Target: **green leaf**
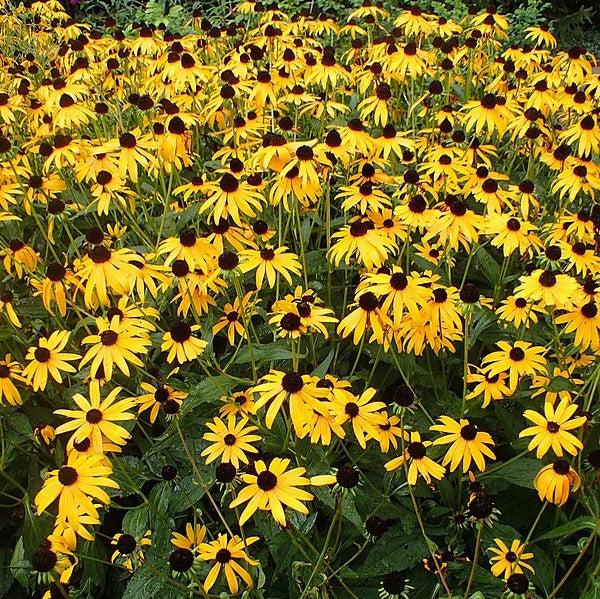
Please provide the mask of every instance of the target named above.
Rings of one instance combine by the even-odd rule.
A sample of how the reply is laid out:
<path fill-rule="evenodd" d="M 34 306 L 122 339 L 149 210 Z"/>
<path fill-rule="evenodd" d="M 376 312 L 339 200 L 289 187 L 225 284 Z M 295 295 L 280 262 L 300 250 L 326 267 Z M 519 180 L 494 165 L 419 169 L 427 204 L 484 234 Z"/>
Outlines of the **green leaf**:
<path fill-rule="evenodd" d="M 150 507 L 146 504 L 142 505 L 128 510 L 123 519 L 123 530 L 124 532 L 133 536 L 139 536 L 145 533 L 148 527 L 150 516 Z"/>
<path fill-rule="evenodd" d="M 181 417 L 190 412 L 199 405 L 205 403 L 210 403 L 217 404 L 221 396 L 226 395 L 239 384 L 233 379 L 229 377 L 220 375 L 214 377 L 206 378 L 197 384 L 192 384 L 189 388 L 189 395 L 183 403 L 180 413 Z"/>
<path fill-rule="evenodd" d="M 423 559 L 427 558 L 430 554 L 424 539 L 420 536 L 413 538 L 408 537 L 404 530 L 399 530 L 397 528 L 384 534 L 368 554 L 363 564 L 355 573 L 358 577 L 377 576 L 393 570 L 402 570 L 409 569 Z"/>
<path fill-rule="evenodd" d="M 500 478 L 506 480 L 515 485 L 527 488 L 534 488 L 533 482 L 536 475 L 543 465 L 541 461 L 530 458 L 524 457 L 507 464 L 488 474 L 485 479 Z"/>
<path fill-rule="evenodd" d="M 327 373 L 335 354 L 335 350 L 333 348 L 327 356 L 323 361 L 311 374 L 316 377 L 323 378 Z"/>
<path fill-rule="evenodd" d="M 590 517 L 586 516 L 582 516 L 557 527 L 546 533 L 536 538 L 533 542 L 536 543 L 540 541 L 556 538 L 561 538 L 582 530 L 593 530 L 599 525 Z"/>
<path fill-rule="evenodd" d="M 493 285 L 497 284 L 500 276 L 500 266 L 483 246 L 478 246 L 474 258 L 475 265 L 480 269 L 487 280 Z"/>
<path fill-rule="evenodd" d="M 121 599 L 182 599 L 188 597 L 189 593 L 169 583 L 170 575 L 168 563 L 162 563 L 158 562 L 148 563 L 137 570 L 130 581 Z"/>
<path fill-rule="evenodd" d="M 250 364 L 254 358 L 255 364 L 259 366 L 268 362 L 273 361 L 292 360 L 292 353 L 288 348 L 286 342 L 276 342 L 268 344 L 255 344 L 251 347 L 247 346 L 241 349 L 233 362 L 238 365 L 243 364 Z M 301 358 L 306 356 L 300 355 Z"/>
<path fill-rule="evenodd" d="M 546 387 L 546 390 L 551 392 L 572 391 L 578 390 L 576 386 L 573 382 L 566 378 L 561 376 L 555 376 L 549 383 Z"/>

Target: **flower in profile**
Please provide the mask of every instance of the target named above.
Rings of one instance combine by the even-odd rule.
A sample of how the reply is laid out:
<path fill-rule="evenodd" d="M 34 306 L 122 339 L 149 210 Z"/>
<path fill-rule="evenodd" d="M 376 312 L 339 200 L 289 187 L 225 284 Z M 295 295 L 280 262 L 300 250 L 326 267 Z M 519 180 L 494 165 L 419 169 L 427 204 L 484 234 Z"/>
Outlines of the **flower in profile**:
<path fill-rule="evenodd" d="M 579 406 L 575 403 L 571 403 L 570 399 L 564 398 L 555 409 L 552 403 L 547 401 L 544 406 L 544 416 L 532 410 L 524 411 L 524 417 L 534 423 L 534 426 L 529 427 L 520 432 L 519 437 L 533 437 L 528 446 L 529 451 L 536 449 L 536 458 L 541 458 L 551 449 L 557 456 L 562 457 L 564 452 L 574 455 L 584 448 L 582 442 L 569 431 L 582 426 L 587 420 L 586 416 L 573 417 Z"/>
<path fill-rule="evenodd" d="M 214 585 L 222 569 L 230 592 L 234 594 L 239 591 L 238 575 L 249 588 L 253 586 L 253 581 L 250 574 L 239 561 L 251 566 L 257 566 L 259 562 L 250 558 L 246 551 L 249 546 L 259 540 L 259 537 L 249 537 L 244 539 L 234 534 L 231 538 L 225 534 L 220 534 L 215 540 L 201 543 L 198 548 L 200 559 L 209 562 L 214 562 L 203 584 L 204 591 L 208 592 Z"/>
<path fill-rule="evenodd" d="M 79 359 L 80 355 L 63 351 L 69 340 L 70 332 L 65 330 L 54 331 L 49 337 L 40 338 L 37 345 L 29 348 L 26 357 L 29 362 L 24 368 L 22 374 L 35 391 L 45 389 L 49 374 L 57 383 L 62 383 L 62 376 L 60 372 L 75 373 L 76 369 L 67 362 Z"/>
<path fill-rule="evenodd" d="M 494 539 L 495 547 L 491 547 L 487 550 L 495 555 L 490 560 L 491 566 L 491 572 L 494 576 L 508 579 L 513 573 L 522 574 L 525 568 L 534 574 L 534 568 L 526 562 L 534 557 L 533 553 L 525 551 L 526 545 L 522 543 L 517 539 L 513 540 L 509 548 L 501 539 Z"/>
<path fill-rule="evenodd" d="M 19 391 L 13 381 L 25 383 L 26 379 L 22 376 L 22 367 L 17 361 L 13 360 L 11 354 L 6 354 L 4 359 L 0 360 L 0 405 L 6 404 L 16 406 L 22 404 L 22 399 Z"/>
<path fill-rule="evenodd" d="M 206 535 L 206 527 L 199 524 L 193 525 L 188 522 L 185 527 L 185 535 L 174 531 L 172 534 L 171 543 L 177 548 L 189 550 L 197 554 L 202 543 Z"/>
<path fill-rule="evenodd" d="M 89 400 L 80 394 L 74 394 L 73 399 L 79 409 L 75 410 L 63 409 L 55 410 L 55 414 L 66 417 L 70 420 L 56 428 L 56 434 L 73 431 L 66 449 L 72 448 L 74 444 L 89 438 L 91 442 L 92 452 L 103 455 L 107 450 L 105 441 L 123 447 L 131 436 L 128 430 L 116 423 L 135 419 L 135 415 L 128 411 L 135 405 L 135 400 L 131 398 L 116 401 L 118 396 L 122 389 L 118 387 L 112 390 L 103 401 L 100 395 L 100 386 L 98 381 L 91 381 L 89 388 Z"/>
<path fill-rule="evenodd" d="M 207 465 L 219 457 L 222 462 L 231 462 L 236 468 L 240 468 L 240 462 L 248 464 L 248 458 L 246 453 L 258 453 L 257 448 L 251 444 L 262 440 L 261 436 L 253 433 L 258 430 L 256 426 L 248 426 L 248 419 L 243 417 L 237 423 L 235 414 L 230 413 L 225 423 L 221 418 L 215 417 L 212 422 L 207 422 L 206 426 L 211 431 L 203 434 L 203 439 L 210 442 L 209 446 L 202 451 L 201 456 L 205 457 Z"/>
<path fill-rule="evenodd" d="M 433 445 L 443 445 L 450 444 L 442 463 L 445 466 L 450 463 L 450 471 L 454 471 L 462 464 L 464 474 L 469 470 L 472 460 L 481 471 L 485 471 L 486 466 L 485 457 L 495 461 L 496 456 L 488 446 L 494 446 L 495 444 L 491 436 L 486 432 L 479 431 L 476 425 L 472 424 L 466 419 L 462 419 L 458 422 L 447 416 L 441 416 L 438 420 L 442 423 L 431 426 L 431 430 L 447 434 L 433 441 Z"/>
<path fill-rule="evenodd" d="M 274 458 L 268 466 L 261 459 L 255 462 L 256 475 L 244 474 L 240 477 L 246 485 L 238 494 L 229 506 L 232 508 L 247 503 L 239 519 L 240 526 L 244 524 L 257 510 L 270 511 L 276 522 L 282 526 L 286 526 L 286 519 L 283 506 L 287 506 L 303 514 L 308 514 L 308 510 L 303 502 L 310 501 L 314 498 L 312 494 L 298 487 L 313 485 L 331 484 L 331 477 L 326 475 L 309 478 L 304 477 L 305 468 L 301 467 L 288 470 L 290 459 Z"/>
<path fill-rule="evenodd" d="M 590 348 L 595 352 L 600 348 L 600 317 L 597 302 L 591 301 L 566 313 L 556 317 L 556 324 L 566 324 L 565 329 L 565 333 L 575 333 L 574 338 L 575 344 L 582 352 Z"/>
<path fill-rule="evenodd" d="M 41 584 L 48 585 L 52 583 L 59 582 L 61 586 L 68 583 L 77 564 L 77 559 L 73 553 L 75 546 L 69 545 L 65 538 L 55 535 L 50 535 L 44 539 L 31 555 L 31 566 L 37 580 Z"/>
<path fill-rule="evenodd" d="M 172 533 L 171 544 L 175 547 L 169 555 L 169 564 L 175 577 L 183 577 L 188 578 L 196 573 L 199 567 L 199 548 L 206 535 L 206 528 L 204 525 L 187 523 L 185 529 L 185 534 L 174 532 Z"/>
<path fill-rule="evenodd" d="M 576 491 L 580 485 L 580 477 L 564 458 L 559 458 L 551 464 L 545 466 L 539 471 L 534 480 L 534 486 L 538 493 L 540 500 L 546 500 L 556 505 L 561 506 L 567 502 L 571 490 Z"/>

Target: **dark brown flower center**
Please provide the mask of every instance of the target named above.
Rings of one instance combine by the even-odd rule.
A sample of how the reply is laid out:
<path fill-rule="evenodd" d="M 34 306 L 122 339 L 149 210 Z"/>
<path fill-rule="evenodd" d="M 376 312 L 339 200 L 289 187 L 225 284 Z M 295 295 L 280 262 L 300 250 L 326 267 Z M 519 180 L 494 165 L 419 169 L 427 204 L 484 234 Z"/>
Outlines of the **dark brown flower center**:
<path fill-rule="evenodd" d="M 258 474 L 257 479 L 257 485 L 261 490 L 266 491 L 270 491 L 274 489 L 277 485 L 278 480 L 276 475 L 268 470 L 266 470 Z"/>

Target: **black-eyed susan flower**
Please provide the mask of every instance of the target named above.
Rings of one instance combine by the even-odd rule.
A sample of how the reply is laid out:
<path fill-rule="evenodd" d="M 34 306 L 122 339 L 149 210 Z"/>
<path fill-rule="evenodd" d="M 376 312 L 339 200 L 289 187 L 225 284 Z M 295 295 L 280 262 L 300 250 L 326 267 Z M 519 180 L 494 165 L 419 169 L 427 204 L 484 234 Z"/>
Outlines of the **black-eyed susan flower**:
<path fill-rule="evenodd" d="M 65 464 L 58 469 L 51 471 L 34 501 L 39 515 L 58 498 L 58 510 L 67 520 L 76 524 L 79 518 L 78 508 L 82 508 L 86 514 L 98 517 L 98 511 L 93 503 L 93 499 L 107 505 L 111 501 L 103 487 L 118 489 L 118 484 L 109 478 L 112 473 L 112 468 L 106 464 L 106 458 L 102 455 L 82 455 L 71 451 Z"/>
<path fill-rule="evenodd" d="M 219 409 L 220 416 L 226 416 L 229 414 L 237 414 L 248 415 L 256 413 L 256 408 L 253 389 L 249 389 L 245 391 L 234 392 L 230 395 L 221 396 L 220 400 L 223 404 Z"/>
<path fill-rule="evenodd" d="M 77 371 L 69 362 L 80 358 L 80 355 L 63 351 L 68 343 L 70 336 L 70 332 L 65 330 L 54 331 L 49 337 L 43 337 L 38 340 L 37 345 L 29 348 L 26 358 L 29 362 L 24 368 L 22 374 L 35 391 L 45 389 L 49 376 L 59 383 L 63 382 L 61 372 L 73 374 Z"/>
<path fill-rule="evenodd" d="M 524 417 L 535 425 L 522 430 L 519 437 L 532 437 L 528 447 L 530 451 L 536 450 L 536 457 L 541 458 L 551 449 L 557 456 L 562 457 L 564 451 L 575 456 L 583 447 L 581 441 L 569 432 L 583 425 L 587 420 L 586 416 L 573 417 L 578 408 L 577 403 L 571 403 L 569 399 L 563 399 L 555 408 L 551 402 L 546 402 L 544 406 L 544 416 L 532 410 L 525 410 Z"/>
<path fill-rule="evenodd" d="M 512 392 L 507 385 L 508 374 L 505 373 L 493 374 L 482 372 L 474 372 L 467 375 L 467 383 L 476 383 L 475 387 L 466 395 L 466 399 L 474 399 L 483 396 L 483 408 L 487 407 L 492 401 L 498 401 L 511 396 Z"/>
<path fill-rule="evenodd" d="M 514 539 L 509 547 L 502 539 L 497 538 L 493 540 L 496 546 L 488 547 L 488 551 L 494 555 L 490 558 L 491 572 L 494 576 L 501 577 L 506 580 L 514 573 L 521 574 L 526 570 L 534 574 L 534 568 L 526 562 L 533 558 L 535 554 L 526 551 L 526 545 L 517 539 Z"/>
<path fill-rule="evenodd" d="M 285 372 L 274 370 L 262 377 L 252 391 L 257 397 L 254 407 L 258 410 L 269 403 L 265 417 L 265 423 L 268 428 L 272 428 L 275 418 L 281 409 L 284 402 L 288 402 L 290 415 L 296 435 L 300 436 L 306 434 L 305 427 L 306 422 L 311 421 L 313 410 L 325 415 L 329 414 L 327 408 L 321 399 L 328 395 L 328 391 L 316 385 L 316 381 L 309 375 L 301 375 L 296 371 Z"/>
<path fill-rule="evenodd" d="M 350 421 L 356 438 L 360 446 L 365 450 L 367 438 L 378 439 L 378 426 L 387 423 L 387 415 L 382 411 L 385 407 L 384 403 L 380 401 L 372 401 L 376 393 L 376 389 L 372 388 L 366 388 L 360 396 L 335 396 L 329 407 L 331 413 L 334 417 L 337 424 L 342 425 Z"/>
<path fill-rule="evenodd" d="M 122 389 L 118 386 L 110 392 L 105 399 L 101 399 L 100 386 L 96 380 L 89 385 L 89 400 L 80 394 L 74 394 L 73 399 L 79 410 L 60 409 L 54 412 L 69 419 L 68 421 L 57 428 L 55 433 L 73 432 L 67 447 L 71 447 L 76 443 L 89 438 L 93 453 L 103 454 L 106 450 L 104 443 L 105 439 L 112 444 L 123 446 L 131 436 L 128 430 L 117 423 L 135 419 L 135 415 L 128 411 L 136 404 L 133 398 L 116 400 Z"/>
<path fill-rule="evenodd" d="M 143 363 L 138 356 L 147 352 L 151 342 L 148 338 L 146 331 L 121 320 L 118 316 L 114 316 L 109 320 L 101 317 L 96 319 L 97 334 L 89 335 L 82 340 L 82 345 L 91 345 L 80 363 L 80 368 L 90 362 L 90 373 L 93 377 L 98 369 L 102 365 L 106 380 L 111 380 L 114 368 L 115 364 L 121 372 L 128 377 L 130 373 L 129 364 L 143 368 Z"/>
<path fill-rule="evenodd" d="M 331 477 L 327 476 L 305 477 L 305 468 L 299 467 L 287 470 L 291 463 L 289 459 L 273 458 L 268 467 L 261 459 L 255 462 L 256 475 L 244 473 L 241 477 L 246 486 L 242 488 L 231 504 L 232 508 L 247 503 L 239 518 L 240 525 L 244 524 L 257 510 L 270 511 L 276 522 L 282 526 L 286 525 L 284 505 L 303 514 L 308 514 L 308 510 L 303 502 L 311 501 L 315 496 L 299 487 L 311 485 L 329 484 Z"/>
<path fill-rule="evenodd" d="M 379 229 L 376 229 L 371 221 L 360 219 L 353 222 L 349 225 L 344 226 L 341 230 L 334 233 L 332 237 L 333 244 L 330 250 L 329 256 L 334 265 L 338 266 L 343 261 L 349 265 L 352 258 L 356 258 L 359 263 L 370 269 L 381 266 L 386 260 L 396 245 L 393 241 Z"/>
<path fill-rule="evenodd" d="M 143 564 L 145 560 L 145 550 L 152 545 L 150 536 L 152 531 L 148 530 L 144 534 L 137 538 L 127 533 L 116 533 L 111 540 L 111 545 L 114 549 L 111 558 L 111 562 L 121 566 L 130 572 L 133 572 Z"/>
<path fill-rule="evenodd" d="M 75 546 L 69 544 L 65 538 L 57 535 L 50 535 L 43 540 L 33 552 L 31 556 L 31 566 L 37 580 L 41 584 L 48 585 L 54 582 L 58 582 L 62 585 L 68 583 L 77 564 L 77 559 L 73 552 Z"/>
<path fill-rule="evenodd" d="M 181 320 L 175 322 L 163 336 L 163 341 L 161 345 L 161 351 L 168 352 L 167 361 L 171 364 L 175 359 L 180 364 L 196 359 L 204 350 L 207 345 L 207 342 L 194 336 L 193 333 L 201 328 L 199 325 L 191 325 L 185 321 Z"/>
<path fill-rule="evenodd" d="M 287 251 L 287 247 L 283 246 L 275 248 L 272 246 L 268 245 L 262 249 L 251 249 L 245 250 L 240 253 L 241 260 L 240 265 L 240 270 L 245 273 L 255 270 L 256 286 L 259 290 L 262 288 L 264 280 L 268 282 L 269 287 L 274 288 L 278 273 L 292 286 L 292 278 L 291 274 L 300 275 L 302 267 L 298 259 L 297 255 L 292 252 Z"/>
<path fill-rule="evenodd" d="M 519 328 L 523 326 L 527 328 L 538 322 L 538 318 L 537 314 L 543 310 L 533 302 L 528 300 L 523 297 L 515 295 L 511 295 L 502 301 L 501 305 L 496 310 L 499 320 L 513 324 L 515 328 Z"/>
<path fill-rule="evenodd" d="M 372 291 L 366 290 L 360 294 L 348 315 L 340 322 L 337 328 L 337 333 L 343 337 L 352 336 L 353 342 L 356 346 L 368 331 L 372 333 L 372 338 L 381 343 L 385 336 L 386 327 L 391 323 L 389 318 L 386 313 L 380 305 L 380 301 Z"/>
<path fill-rule="evenodd" d="M 0 313 L 5 313 L 9 320 L 16 328 L 21 328 L 21 323 L 18 317 L 13 304 L 15 299 L 13 292 L 9 290 L 6 290 L 0 293 Z"/>
<path fill-rule="evenodd" d="M 235 298 L 232 303 L 227 303 L 223 308 L 223 315 L 213 326 L 212 330 L 213 335 L 226 328 L 228 342 L 232 345 L 235 344 L 236 335 L 239 335 L 244 340 L 247 334 L 245 326 L 248 321 L 255 313 L 255 307 L 256 301 L 252 292 L 248 292 L 243 298 Z"/>
<path fill-rule="evenodd" d="M 248 464 L 247 453 L 258 453 L 257 448 L 252 444 L 262 440 L 261 436 L 253 433 L 258 430 L 256 426 L 248 425 L 248 419 L 243 417 L 236 423 L 236 415 L 230 413 L 225 421 L 217 417 L 205 424 L 210 432 L 204 433 L 203 439 L 210 442 L 209 446 L 204 449 L 201 454 L 205 459 L 207 464 L 218 458 L 223 462 L 231 462 L 236 468 L 240 468 L 240 462 Z"/>
<path fill-rule="evenodd" d="M 4 359 L 0 360 L 0 404 L 16 406 L 22 404 L 22 399 L 19 391 L 14 382 L 26 383 L 26 379 L 22 375 L 22 368 L 20 364 L 12 358 L 11 354 L 6 354 Z"/>
<path fill-rule="evenodd" d="M 462 462 L 463 472 L 467 473 L 473 461 L 480 471 L 484 471 L 486 467 L 485 457 L 495 461 L 496 456 L 488 446 L 496 445 L 489 433 L 480 431 L 477 426 L 462 418 L 458 422 L 447 416 L 439 417 L 440 424 L 431 425 L 431 430 L 446 434 L 433 441 L 433 445 L 442 445 L 451 444 L 442 462 L 443 466 L 450 465 L 450 471 L 455 471 Z"/>
<path fill-rule="evenodd" d="M 566 333 L 574 333 L 574 343 L 582 352 L 589 348 L 593 351 L 597 351 L 600 347 L 600 319 L 597 303 L 592 301 L 556 317 L 556 324 L 562 324 L 566 325 L 564 329 Z"/>
<path fill-rule="evenodd" d="M 165 383 L 155 386 L 149 383 L 143 382 L 139 385 L 146 392 L 134 399 L 138 405 L 138 415 L 150 409 L 149 420 L 152 425 L 156 420 L 162 407 L 166 414 L 171 414 L 175 411 L 178 411 L 179 407 L 188 395 L 187 392 L 175 389 Z"/>
<path fill-rule="evenodd" d="M 517 341 L 512 344 L 505 341 L 498 341 L 496 344 L 500 349 L 485 356 L 482 361 L 482 371 L 491 375 L 509 372 L 509 386 L 511 390 L 515 389 L 520 379 L 525 376 L 531 376 L 536 374 L 545 372 L 547 362 L 543 355 L 547 348 L 535 346 L 528 342 L 522 341 Z"/>
<path fill-rule="evenodd" d="M 91 307 L 98 304 L 107 305 L 111 304 L 107 293 L 111 292 L 117 295 L 123 295 L 129 291 L 128 284 L 132 277 L 137 275 L 136 268 L 133 263 L 137 258 L 137 254 L 127 248 L 117 249 L 111 249 L 104 245 L 100 244 L 91 247 L 81 260 L 75 261 L 75 273 L 81 282 L 79 287 L 83 289 L 85 305 Z"/>
<path fill-rule="evenodd" d="M 571 490 L 576 491 L 580 485 L 580 477 L 564 458 L 559 458 L 552 463 L 544 467 L 539 471 L 534 480 L 534 485 L 541 500 L 546 500 L 556 505 L 561 506 L 565 504 L 569 497 Z"/>
<path fill-rule="evenodd" d="M 386 463 L 385 467 L 387 471 L 392 471 L 402 466 L 406 462 L 408 465 L 408 475 L 407 480 L 410 485 L 415 485 L 417 480 L 418 475 L 421 475 L 428 484 L 431 484 L 431 479 L 434 478 L 438 480 L 442 479 L 445 473 L 445 468 L 437 463 L 427 456 L 427 448 L 432 445 L 431 441 L 422 441 L 419 432 L 411 432 L 408 436 L 407 442 L 402 455 L 391 460 Z"/>
<path fill-rule="evenodd" d="M 230 592 L 234 594 L 238 592 L 239 588 L 238 576 L 248 588 L 253 587 L 253 579 L 244 566 L 257 566 L 259 562 L 250 558 L 247 552 L 249 546 L 259 540 L 259 537 L 250 537 L 244 538 L 234 535 L 230 538 L 225 534 L 220 534 L 215 540 L 201 543 L 199 547 L 199 556 L 203 561 L 214 562 L 202 585 L 206 593 L 213 587 L 222 569 Z"/>

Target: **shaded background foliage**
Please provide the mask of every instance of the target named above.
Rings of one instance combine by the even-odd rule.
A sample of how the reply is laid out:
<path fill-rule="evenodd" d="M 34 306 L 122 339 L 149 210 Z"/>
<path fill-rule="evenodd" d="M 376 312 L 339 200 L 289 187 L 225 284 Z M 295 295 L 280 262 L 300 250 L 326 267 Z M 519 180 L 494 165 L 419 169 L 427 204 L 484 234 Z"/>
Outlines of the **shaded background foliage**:
<path fill-rule="evenodd" d="M 522 31 L 531 24 L 548 23 L 556 35 L 560 48 L 567 48 L 575 45 L 583 47 L 600 57 L 600 2 L 596 0 L 507 0 L 498 4 L 500 11 L 510 15 L 512 43 L 522 41 Z M 241 19 L 233 12 L 234 0 L 196 0 L 191 2 L 171 0 L 71 0 L 71 9 L 78 18 L 100 23 L 110 14 L 121 26 L 127 28 L 140 21 L 148 21 L 175 30 L 183 28 L 186 21 L 194 10 L 199 11 L 215 25 L 220 25 L 234 18 Z M 279 9 L 291 15 L 306 10 L 313 13 L 326 13 L 341 16 L 360 4 L 361 0 L 281 0 L 276 3 Z M 458 19 L 465 15 L 469 6 L 485 7 L 490 4 L 489 0 L 424 0 L 414 3 L 441 16 Z M 408 4 L 397 0 L 387 3 L 390 7 Z M 269 6 L 269 0 L 264 1 L 265 6 Z"/>

